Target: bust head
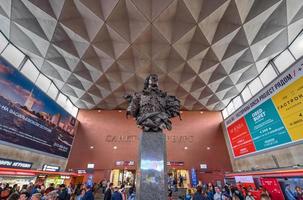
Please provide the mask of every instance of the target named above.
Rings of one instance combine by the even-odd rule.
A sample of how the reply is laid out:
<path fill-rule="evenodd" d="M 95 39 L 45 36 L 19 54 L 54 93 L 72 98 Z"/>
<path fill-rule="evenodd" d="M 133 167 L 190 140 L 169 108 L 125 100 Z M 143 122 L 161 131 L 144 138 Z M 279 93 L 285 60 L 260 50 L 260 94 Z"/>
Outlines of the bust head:
<path fill-rule="evenodd" d="M 158 76 L 155 74 L 150 74 L 145 80 L 144 85 L 144 89 L 151 88 L 158 88 Z"/>

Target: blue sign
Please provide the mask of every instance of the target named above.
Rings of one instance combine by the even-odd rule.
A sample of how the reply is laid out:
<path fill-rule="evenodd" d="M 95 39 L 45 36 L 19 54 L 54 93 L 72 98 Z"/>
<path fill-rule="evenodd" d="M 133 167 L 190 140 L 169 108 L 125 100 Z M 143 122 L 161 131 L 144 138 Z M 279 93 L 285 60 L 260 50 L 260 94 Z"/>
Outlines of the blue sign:
<path fill-rule="evenodd" d="M 278 114 L 274 105 L 271 99 L 269 99 L 254 109 L 245 116 L 246 121 L 256 148 L 256 150 L 261 150 L 273 147 L 290 142 L 292 141 L 281 119 Z"/>
<path fill-rule="evenodd" d="M 193 187 L 196 187 L 198 184 L 198 179 L 197 178 L 196 171 L 193 167 L 191 170 L 191 182 Z"/>

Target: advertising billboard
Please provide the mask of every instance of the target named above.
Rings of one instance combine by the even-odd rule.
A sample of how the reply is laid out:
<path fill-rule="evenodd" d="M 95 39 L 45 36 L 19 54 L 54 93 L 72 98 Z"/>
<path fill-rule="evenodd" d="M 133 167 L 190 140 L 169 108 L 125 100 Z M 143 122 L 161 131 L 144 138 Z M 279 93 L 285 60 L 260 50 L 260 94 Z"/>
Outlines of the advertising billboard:
<path fill-rule="evenodd" d="M 287 144 L 291 144 L 303 140 L 303 59 L 301 59 L 274 81 L 262 90 L 254 97 L 233 114 L 225 120 L 225 124 L 228 134 L 234 157 L 239 157 L 250 154 L 282 146 Z"/>
<path fill-rule="evenodd" d="M 76 123 L 76 119 L 67 112 L 23 75 L 16 69 L 6 61 L 0 57 L 0 140 L 9 143 L 44 152 L 66 158 L 68 157 L 73 141 Z"/>

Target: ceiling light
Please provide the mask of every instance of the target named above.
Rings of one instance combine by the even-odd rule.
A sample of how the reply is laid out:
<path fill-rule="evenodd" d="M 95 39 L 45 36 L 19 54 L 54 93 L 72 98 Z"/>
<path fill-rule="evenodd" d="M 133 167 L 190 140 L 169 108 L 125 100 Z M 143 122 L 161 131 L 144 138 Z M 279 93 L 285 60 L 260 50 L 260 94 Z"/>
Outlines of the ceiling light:
<path fill-rule="evenodd" d="M 117 148 L 117 146 L 115 146 L 112 148 L 116 150 Z"/>
<path fill-rule="evenodd" d="M 203 114 L 203 111 L 200 111 L 200 114 Z"/>
<path fill-rule="evenodd" d="M 183 112 L 184 111 L 180 111 L 181 115 Z"/>
<path fill-rule="evenodd" d="M 208 150 L 210 150 L 210 147 L 205 148 Z"/>
<path fill-rule="evenodd" d="M 183 148 L 186 150 L 189 148 L 186 146 Z"/>
<path fill-rule="evenodd" d="M 90 149 L 94 149 L 94 146 L 90 146 Z"/>
<path fill-rule="evenodd" d="M 102 110 L 98 110 L 99 114 L 101 111 Z"/>
<path fill-rule="evenodd" d="M 121 113 L 123 111 L 121 110 L 117 111 Z"/>

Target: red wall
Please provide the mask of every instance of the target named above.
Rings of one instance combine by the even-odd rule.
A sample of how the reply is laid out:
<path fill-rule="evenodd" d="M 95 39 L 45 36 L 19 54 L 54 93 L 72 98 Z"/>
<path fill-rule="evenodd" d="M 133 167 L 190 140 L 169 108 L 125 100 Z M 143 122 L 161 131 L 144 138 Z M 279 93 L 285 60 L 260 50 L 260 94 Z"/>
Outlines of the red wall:
<path fill-rule="evenodd" d="M 66 169 L 85 169 L 88 163 L 95 163 L 95 181 L 99 180 L 104 177 L 108 178 L 111 169 L 120 168 L 115 166 L 115 161 L 120 160 L 133 160 L 137 163 L 138 145 L 138 140 L 109 142 L 105 139 L 111 139 L 115 136 L 125 136 L 130 135 L 139 136 L 140 130 L 137 128 L 134 119 L 125 119 L 125 112 L 111 111 L 94 111 L 80 110 L 78 117 L 80 123 L 68 164 Z M 189 169 L 194 168 L 199 169 L 200 164 L 204 163 L 208 165 L 208 173 L 198 173 L 199 179 L 206 182 L 217 179 L 222 179 L 224 171 L 231 171 L 231 166 L 227 149 L 220 124 L 222 121 L 221 114 L 217 112 L 205 112 L 202 114 L 199 112 L 183 112 L 181 121 L 177 118 L 173 119 L 173 130 L 164 133 L 171 137 L 167 144 L 167 149 L 168 161 L 183 161 L 185 166 L 176 168 Z M 187 140 L 179 141 L 174 140 L 172 136 L 179 140 L 183 136 L 188 136 Z M 113 150 L 113 146 L 117 146 L 117 150 Z M 185 146 L 189 148 L 186 151 L 184 148 Z M 90 146 L 94 146 L 94 149 L 90 149 Z M 210 146 L 210 150 L 206 149 Z"/>

